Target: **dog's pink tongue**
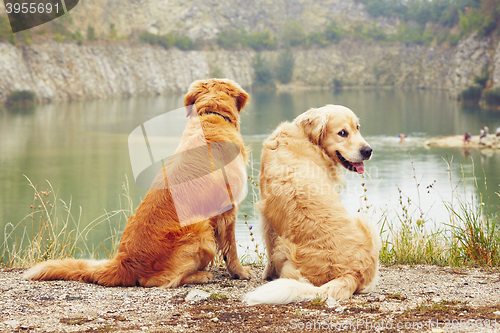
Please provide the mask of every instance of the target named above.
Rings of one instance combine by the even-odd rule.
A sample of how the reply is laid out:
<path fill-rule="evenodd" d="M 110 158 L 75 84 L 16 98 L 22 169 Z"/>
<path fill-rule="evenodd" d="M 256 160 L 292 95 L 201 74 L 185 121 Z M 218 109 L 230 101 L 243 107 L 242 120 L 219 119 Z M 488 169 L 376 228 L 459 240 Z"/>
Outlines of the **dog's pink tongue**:
<path fill-rule="evenodd" d="M 355 167 L 358 174 L 363 174 L 364 172 L 364 163 L 362 162 L 358 162 L 360 163 L 352 163 L 354 167 Z"/>

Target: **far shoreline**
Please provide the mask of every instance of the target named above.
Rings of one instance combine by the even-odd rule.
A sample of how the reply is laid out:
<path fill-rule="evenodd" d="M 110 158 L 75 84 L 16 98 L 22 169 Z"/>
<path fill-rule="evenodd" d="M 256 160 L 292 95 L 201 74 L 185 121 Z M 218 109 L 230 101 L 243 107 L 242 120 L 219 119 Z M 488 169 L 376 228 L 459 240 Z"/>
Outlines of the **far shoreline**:
<path fill-rule="evenodd" d="M 464 135 L 438 136 L 440 137 L 431 138 L 424 141 L 424 146 L 429 147 L 434 147 L 451 148 L 456 147 L 463 148 L 496 149 L 500 149 L 500 136 L 496 136 L 495 134 L 489 134 L 480 141 L 479 140 L 479 136 L 472 136 L 469 143 L 464 143 Z"/>

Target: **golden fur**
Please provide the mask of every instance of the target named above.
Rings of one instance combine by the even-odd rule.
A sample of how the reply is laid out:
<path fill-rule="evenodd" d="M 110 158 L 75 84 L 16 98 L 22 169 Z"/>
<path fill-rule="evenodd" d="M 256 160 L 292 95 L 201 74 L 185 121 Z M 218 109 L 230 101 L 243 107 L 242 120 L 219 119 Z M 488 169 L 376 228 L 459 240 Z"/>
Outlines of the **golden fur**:
<path fill-rule="evenodd" d="M 341 203 L 337 190 L 342 181 L 342 165 L 361 174 L 364 170 L 363 160 L 370 159 L 371 149 L 359 132 L 358 119 L 351 110 L 341 106 L 328 105 L 318 109 L 312 109 L 299 116 L 291 123 L 285 122 L 265 141 L 262 152 L 260 182 L 261 198 L 259 205 L 268 257 L 268 262 L 262 278 L 269 280 L 279 279 L 269 283 L 246 295 L 246 299 L 249 304 L 267 303 L 280 304 L 314 298 L 317 294 L 322 297 L 332 297 L 337 300 L 347 299 L 355 292 L 369 291 L 376 284 L 380 239 L 376 227 L 363 216 L 350 216 Z"/>
<path fill-rule="evenodd" d="M 197 112 L 199 117 L 191 117 L 185 130 L 178 151 L 187 151 L 191 148 L 204 145 L 209 150 L 212 143 L 230 143 L 239 148 L 242 155 L 241 163 L 232 163 L 225 167 L 227 184 L 220 174 L 210 173 L 214 168 L 214 159 L 211 159 L 211 168 L 201 184 L 189 193 L 183 193 L 183 198 L 190 198 L 197 194 L 197 200 L 182 202 L 182 208 L 174 207 L 173 194 L 167 183 L 166 174 L 171 185 L 181 184 L 186 180 L 198 181 L 199 169 L 208 166 L 200 151 L 194 150 L 188 154 L 179 154 L 174 158 L 169 159 L 154 181 L 151 188 L 135 212 L 128 221 L 120 242 L 118 252 L 111 260 L 104 262 L 70 259 L 48 261 L 35 266 L 25 273 L 25 278 L 35 280 L 73 280 L 110 286 L 176 287 L 183 284 L 196 283 L 207 283 L 213 275 L 204 269 L 213 261 L 217 248 L 221 251 L 232 278 L 249 279 L 249 271 L 241 265 L 238 258 L 234 232 L 237 208 L 233 208 L 215 217 L 207 218 L 203 216 L 191 216 L 192 222 L 182 227 L 179 221 L 181 214 L 188 213 L 190 208 L 200 206 L 214 209 L 213 203 L 224 199 L 217 198 L 218 193 L 237 192 L 246 181 L 246 175 L 243 158 L 246 160 L 245 148 L 239 129 L 239 114 L 250 96 L 233 81 L 212 79 L 194 82 L 184 98 L 188 116 L 193 112 Z M 200 121 L 203 129 L 202 134 L 196 128 L 196 123 L 200 128 Z M 224 155 L 225 151 L 219 149 L 217 153 Z M 213 212 L 207 212 L 207 217 L 213 216 Z M 227 183 L 232 185 L 229 190 Z M 218 156 L 224 160 L 225 156 Z"/>

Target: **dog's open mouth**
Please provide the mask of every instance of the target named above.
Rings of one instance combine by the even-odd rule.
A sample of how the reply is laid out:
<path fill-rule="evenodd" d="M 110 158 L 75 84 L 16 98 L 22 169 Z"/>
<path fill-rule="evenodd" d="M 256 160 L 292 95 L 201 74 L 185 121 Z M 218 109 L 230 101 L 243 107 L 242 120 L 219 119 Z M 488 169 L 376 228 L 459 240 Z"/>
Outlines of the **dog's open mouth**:
<path fill-rule="evenodd" d="M 346 159 L 337 151 L 336 150 L 336 154 L 338 158 L 342 164 L 345 168 L 351 171 L 356 172 L 359 174 L 363 174 L 364 172 L 364 163 L 362 162 L 351 162 Z"/>

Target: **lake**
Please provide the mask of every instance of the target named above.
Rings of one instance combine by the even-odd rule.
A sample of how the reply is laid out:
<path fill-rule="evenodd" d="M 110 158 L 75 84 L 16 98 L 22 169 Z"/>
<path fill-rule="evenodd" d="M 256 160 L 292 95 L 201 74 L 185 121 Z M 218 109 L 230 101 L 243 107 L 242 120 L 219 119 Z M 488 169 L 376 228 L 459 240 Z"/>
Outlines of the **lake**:
<path fill-rule="evenodd" d="M 406 205 L 410 198 L 410 211 L 417 209 L 424 214 L 424 218 L 439 224 L 448 222 L 448 213 L 444 203 L 451 202 L 458 203 L 457 194 L 464 200 L 476 200 L 481 194 L 489 212 L 496 213 L 500 200 L 496 193 L 500 191 L 500 152 L 475 149 L 424 147 L 425 138 L 443 135 L 463 134 L 466 130 L 477 136 L 483 123 L 487 124 L 491 132 L 500 125 L 500 113 L 462 106 L 442 91 L 408 90 L 323 90 L 284 92 L 254 92 L 241 118 L 241 130 L 246 144 L 251 146 L 253 153 L 247 172 L 258 179 L 262 141 L 283 121 L 290 121 L 309 108 L 338 103 L 350 108 L 360 117 L 361 133 L 374 149 L 373 159 L 365 163 L 366 171 L 364 178 L 354 173 L 346 172 L 346 181 L 341 197 L 349 212 L 354 213 L 368 205 L 368 213 L 377 221 L 385 213 L 393 223 L 397 223 L 397 211 L 401 212 L 400 196 Z M 128 148 L 128 135 L 138 126 L 156 116 L 183 106 L 183 95 L 53 103 L 15 111 L 0 110 L 0 245 L 4 240 L 4 233 L 30 213 L 34 195 L 26 176 L 41 190 L 48 189 L 47 179 L 63 201 L 72 203 L 71 211 L 75 220 L 80 214 L 82 227 L 104 213 L 118 209 L 124 201 L 122 185 L 128 177 L 134 208 L 147 191 L 134 184 Z M 255 187 L 250 184 L 248 196 L 240 211 L 237 228 L 237 239 L 241 246 L 238 254 L 243 255 L 247 248 L 253 249 L 248 228 L 243 221 L 246 213 L 257 241 L 261 241 L 258 232 L 258 217 L 251 202 L 257 193 Z M 94 227 L 85 241 L 89 248 L 98 247 L 103 241 L 109 249 L 109 237 L 116 222 L 112 220 Z M 404 143 L 399 142 L 398 133 L 404 133 L 407 137 Z M 26 230 L 32 229 L 32 221 L 26 220 Z"/>

